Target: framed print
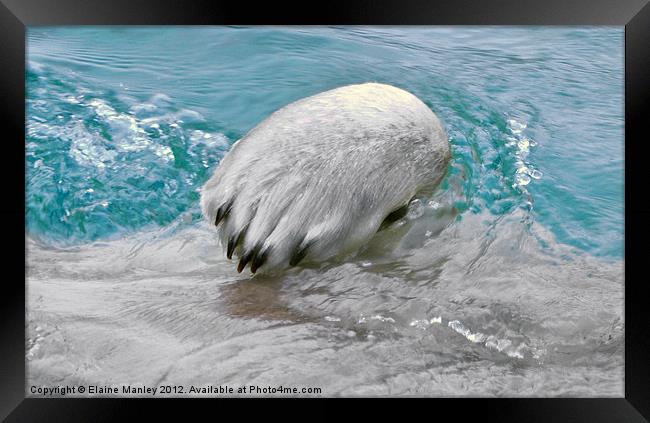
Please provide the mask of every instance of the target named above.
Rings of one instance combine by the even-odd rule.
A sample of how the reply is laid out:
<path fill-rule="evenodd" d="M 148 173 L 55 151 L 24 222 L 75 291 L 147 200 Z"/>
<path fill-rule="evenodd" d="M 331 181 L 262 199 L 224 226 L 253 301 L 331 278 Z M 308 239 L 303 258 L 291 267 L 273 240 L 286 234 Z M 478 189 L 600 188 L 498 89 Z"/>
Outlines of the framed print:
<path fill-rule="evenodd" d="M 366 2 L 324 5 L 301 11 L 277 4 L 254 7 L 222 2 L 192 2 L 182 7 L 171 2 L 22 2 L 2 0 L 2 84 L 8 176 L 2 212 L 10 232 L 3 303 L 2 417 L 10 421 L 118 419 L 123 413 L 140 416 L 140 399 L 154 405 L 207 398 L 235 406 L 243 399 L 405 398 L 423 405 L 465 410 L 471 420 L 489 415 L 500 421 L 646 421 L 649 414 L 648 334 L 642 268 L 650 209 L 644 203 L 645 118 L 650 7 L 643 2 L 463 2 L 459 4 Z M 13 222 L 24 215 L 24 230 Z"/>

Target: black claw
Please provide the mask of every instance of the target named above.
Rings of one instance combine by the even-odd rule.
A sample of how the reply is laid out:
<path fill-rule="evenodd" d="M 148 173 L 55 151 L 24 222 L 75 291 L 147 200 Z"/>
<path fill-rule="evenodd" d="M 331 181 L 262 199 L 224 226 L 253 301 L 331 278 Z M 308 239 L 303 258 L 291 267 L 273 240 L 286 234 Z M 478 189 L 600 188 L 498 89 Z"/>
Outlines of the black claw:
<path fill-rule="evenodd" d="M 217 211 L 214 225 L 217 226 L 230 212 L 234 201 L 230 199 L 230 201 L 226 203 L 217 209 Z"/>
<path fill-rule="evenodd" d="M 304 243 L 302 242 L 298 244 L 298 248 L 292 254 L 289 262 L 290 266 L 294 266 L 298 264 L 299 262 L 303 260 L 307 253 L 310 246 L 311 246 L 311 242 L 309 243 Z"/>
<path fill-rule="evenodd" d="M 232 259 L 232 255 L 236 244 L 236 238 L 233 236 L 231 236 L 228 241 L 227 248 L 227 255 L 226 255 L 229 260 Z"/>
<path fill-rule="evenodd" d="M 383 230 L 389 226 L 393 223 L 407 215 L 408 209 L 408 204 L 407 204 L 389 213 L 381 224 L 378 230 L 379 231 Z"/>
<path fill-rule="evenodd" d="M 250 251 L 246 253 L 241 257 L 237 267 L 237 273 L 241 273 L 246 265 L 250 260 L 252 255 Z"/>
<path fill-rule="evenodd" d="M 217 211 L 215 222 L 214 221 L 215 226 L 219 226 L 218 225 L 222 219 L 224 214 L 222 211 L 222 210 L 221 206 Z"/>
<path fill-rule="evenodd" d="M 261 248 L 261 244 L 257 244 L 252 250 L 249 254 L 249 257 L 251 265 L 251 270 L 254 274 L 254 272 L 252 269 L 253 263 L 258 259 L 256 258 L 259 253 Z"/>
<path fill-rule="evenodd" d="M 248 228 L 248 224 L 237 234 L 236 238 L 235 236 L 231 236 L 228 241 L 227 250 L 227 259 L 231 259 L 235 248 L 243 242 L 246 232 Z"/>
<path fill-rule="evenodd" d="M 254 256 L 251 262 L 251 272 L 254 273 L 265 263 L 268 257 L 271 248 L 267 248 L 262 252 L 254 255 Z"/>

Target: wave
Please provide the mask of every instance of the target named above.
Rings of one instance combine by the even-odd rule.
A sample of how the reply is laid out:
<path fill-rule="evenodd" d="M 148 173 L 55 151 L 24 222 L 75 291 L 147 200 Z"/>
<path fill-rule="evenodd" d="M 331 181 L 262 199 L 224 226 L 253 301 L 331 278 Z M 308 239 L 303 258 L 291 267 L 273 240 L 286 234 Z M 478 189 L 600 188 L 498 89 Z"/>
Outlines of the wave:
<path fill-rule="evenodd" d="M 482 366 L 481 377 L 498 385 L 480 393 L 500 395 L 623 395 L 622 371 L 624 341 L 622 263 L 606 263 L 558 244 L 544 228 L 526 224 L 521 211 L 492 225 L 486 224 L 485 214 L 467 218 L 462 225 L 447 224 L 436 236 L 423 236 L 423 226 L 431 224 L 425 216 L 409 217 L 378 235 L 363 252 L 339 261 L 293 270 L 281 275 L 252 278 L 236 273 L 208 224 L 177 226 L 113 241 L 54 250 L 31 239 L 28 244 L 28 338 L 31 382 L 40 384 L 56 378 L 87 383 L 123 383 L 124 379 L 140 383 L 211 383 L 290 382 L 276 373 L 284 365 L 291 367 L 292 383 L 307 383 L 310 376 L 326 371 L 341 377 L 320 380 L 328 394 L 363 393 L 369 384 L 382 391 L 411 393 L 405 374 L 420 374 L 429 390 L 444 395 L 465 395 L 473 374 Z M 340 376 L 341 362 L 355 368 L 354 360 L 362 360 L 364 372 Z M 511 380 L 522 374 L 539 384 L 520 390 Z M 144 368 L 138 363 L 149 358 L 152 349 L 157 349 L 153 362 Z M 51 354 L 64 348 L 65 364 Z M 94 363 L 95 368 L 78 368 L 85 362 Z M 320 362 L 318 372 L 310 364 Z M 544 248 L 536 238 L 547 241 Z"/>

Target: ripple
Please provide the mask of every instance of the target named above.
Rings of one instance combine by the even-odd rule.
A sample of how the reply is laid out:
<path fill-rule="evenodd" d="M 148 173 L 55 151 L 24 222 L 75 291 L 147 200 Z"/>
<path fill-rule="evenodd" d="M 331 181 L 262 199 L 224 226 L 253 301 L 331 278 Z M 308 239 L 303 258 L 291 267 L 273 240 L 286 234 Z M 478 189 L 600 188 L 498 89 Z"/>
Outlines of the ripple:
<path fill-rule="evenodd" d="M 32 70 L 44 74 L 44 79 L 29 85 L 26 153 L 29 168 L 27 189 L 28 211 L 28 231 L 54 243 L 77 243 L 127 232 L 152 223 L 167 224 L 196 203 L 197 191 L 208 176 L 208 171 L 218 162 L 230 145 L 228 138 L 206 125 L 203 115 L 186 108 L 177 108 L 169 96 L 158 92 L 144 102 L 130 101 L 130 105 L 114 96 L 97 92 L 85 87 L 81 80 L 76 86 L 67 85 L 65 76 L 58 75 L 50 66 L 42 65 Z M 48 177 L 53 171 L 60 175 L 57 180 Z M 42 92 L 41 87 L 56 87 Z M 195 209 L 193 218 L 199 218 Z"/>

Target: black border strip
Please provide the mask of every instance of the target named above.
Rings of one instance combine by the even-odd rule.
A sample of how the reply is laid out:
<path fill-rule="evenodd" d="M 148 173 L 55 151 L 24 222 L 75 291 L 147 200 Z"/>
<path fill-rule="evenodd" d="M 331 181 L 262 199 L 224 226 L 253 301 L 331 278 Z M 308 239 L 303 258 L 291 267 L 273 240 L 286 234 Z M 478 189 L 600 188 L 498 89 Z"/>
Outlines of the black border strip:
<path fill-rule="evenodd" d="M 0 417 L 4 417 L 24 398 L 25 368 L 25 287 L 24 283 L 25 279 L 25 226 L 19 228 L 20 223 L 24 225 L 25 191 L 24 145 L 25 133 L 24 115 L 25 105 L 25 26 L 0 3 L 0 115 L 4 124 L 0 126 L 6 152 L 2 156 L 11 159 L 3 161 L 3 168 L 9 171 L 5 176 L 10 183 L 5 184 L 7 197 L 0 201 L 0 222 L 12 222 L 5 226 L 6 244 L 2 256 L 2 268 L 5 272 L 2 285 L 3 291 L 0 295 L 0 328 L 2 336 L 0 344 Z"/>
<path fill-rule="evenodd" d="M 650 5 L 649 3 L 626 25 L 625 38 L 625 169 L 625 364 L 625 398 L 639 410 L 646 418 L 650 418 L 650 332 L 648 328 L 649 314 L 643 287 L 648 278 L 643 266 L 648 260 L 647 254 L 650 249 L 647 244 L 650 234 L 648 222 L 650 218 L 650 207 L 644 196 L 648 189 L 643 182 L 648 168 L 645 158 L 649 155 L 648 140 L 648 109 L 650 96 Z"/>
<path fill-rule="evenodd" d="M 509 421 L 585 421 L 589 422 L 644 421 L 650 414 L 650 332 L 647 326 L 649 311 L 643 289 L 648 277 L 642 267 L 648 251 L 650 208 L 645 201 L 648 151 L 647 110 L 650 94 L 650 7 L 647 0 L 489 0 L 424 1 L 414 0 L 389 1 L 385 0 L 338 1 L 313 4 L 266 2 L 258 4 L 212 0 L 177 1 L 171 0 L 115 0 L 107 3 L 94 0 L 0 0 L 0 103 L 5 124 L 2 131 L 5 182 L 0 210 L 5 236 L 3 266 L 6 275 L 0 300 L 1 319 L 0 418 L 11 414 L 7 421 L 105 421 L 127 415 L 132 418 L 150 417 L 153 409 L 164 412 L 197 410 L 199 404 L 209 407 L 212 416 L 224 415 L 215 410 L 213 400 L 172 399 L 173 403 L 161 399 L 130 401 L 126 399 L 25 399 L 24 327 L 25 307 L 24 277 L 25 227 L 18 224 L 24 213 L 25 172 L 24 168 L 25 26 L 41 25 L 140 24 L 357 24 L 534 25 L 626 25 L 625 68 L 626 81 L 625 92 L 626 133 L 625 156 L 625 283 L 626 287 L 625 322 L 626 340 L 625 399 L 433 399 L 434 403 L 415 401 L 427 407 L 429 418 L 444 417 L 443 410 L 463 419 Z M 321 416 L 334 413 L 319 400 L 306 399 Z M 217 404 L 243 404 L 236 399 L 219 399 Z M 291 417 L 294 404 L 277 417 Z M 251 408 L 239 407 L 241 417 L 248 416 Z M 264 412 L 279 401 L 266 401 Z M 374 401 L 372 409 L 383 409 Z"/>
<path fill-rule="evenodd" d="M 625 25 L 646 4 L 648 0 L 547 0 L 543 1 L 523 0 L 456 0 L 452 1 L 430 0 L 334 0 L 318 2 L 271 1 L 251 3 L 243 1 L 205 0 L 194 0 L 182 2 L 171 0 L 114 0 L 107 2 L 92 0 L 1 0 L 26 25 L 95 25 L 120 24 L 124 25 L 143 24 L 147 25 L 170 24 L 230 24 L 249 25 L 253 24 L 348 25 L 360 24 L 389 25 L 398 24 L 423 25 Z"/>

